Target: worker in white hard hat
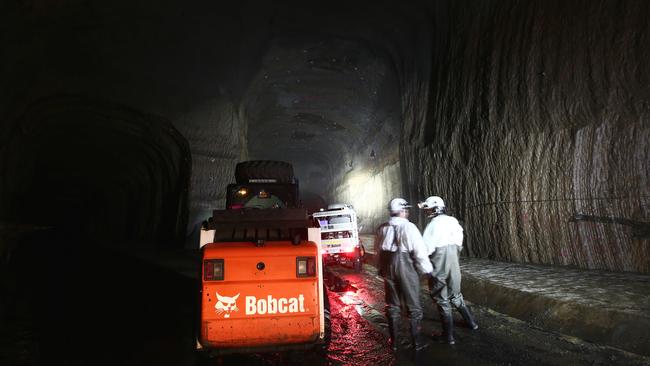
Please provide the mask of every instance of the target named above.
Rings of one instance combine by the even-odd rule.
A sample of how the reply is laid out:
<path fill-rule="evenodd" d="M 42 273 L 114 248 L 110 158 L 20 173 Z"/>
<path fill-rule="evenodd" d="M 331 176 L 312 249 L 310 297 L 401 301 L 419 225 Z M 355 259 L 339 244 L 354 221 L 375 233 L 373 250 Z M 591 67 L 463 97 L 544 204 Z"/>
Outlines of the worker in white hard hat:
<path fill-rule="evenodd" d="M 455 344 L 453 333 L 453 324 L 452 305 L 460 312 L 469 327 L 473 330 L 478 329 L 478 325 L 473 318 L 472 314 L 464 301 L 461 291 L 461 274 L 459 264 L 459 255 L 462 249 L 463 235 L 463 229 L 456 218 L 446 214 L 445 202 L 439 196 L 432 196 L 417 205 L 419 206 L 431 220 L 426 227 L 423 236 L 424 241 L 428 248 L 429 257 L 433 268 L 433 276 L 428 280 L 432 298 L 437 305 L 440 315 L 442 326 L 442 334 L 433 334 L 437 339 L 444 343 Z"/>
<path fill-rule="evenodd" d="M 421 335 L 421 322 L 423 314 L 419 296 L 420 292 L 420 279 L 418 271 L 430 277 L 433 269 L 429 260 L 427 248 L 417 227 L 412 223 L 408 219 L 410 205 L 403 198 L 396 198 L 390 201 L 388 208 L 391 216 L 388 222 L 381 225 L 377 230 L 376 251 L 379 255 L 379 273 L 384 278 L 386 305 L 386 312 L 388 320 L 390 336 L 390 345 L 393 350 L 397 350 L 401 320 L 401 309 L 402 301 L 406 306 L 410 319 L 411 340 L 414 350 L 419 351 L 427 346 Z"/>

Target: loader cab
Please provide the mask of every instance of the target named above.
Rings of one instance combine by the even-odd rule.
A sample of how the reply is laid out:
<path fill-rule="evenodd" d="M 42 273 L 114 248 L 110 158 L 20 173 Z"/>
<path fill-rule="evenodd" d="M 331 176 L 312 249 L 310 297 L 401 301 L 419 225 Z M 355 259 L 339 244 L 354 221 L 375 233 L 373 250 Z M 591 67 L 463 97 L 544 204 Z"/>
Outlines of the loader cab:
<path fill-rule="evenodd" d="M 227 186 L 226 204 L 226 209 L 263 209 L 299 207 L 298 185 L 294 183 L 289 184 L 285 184 L 273 182 L 248 182 L 244 183 L 231 184 Z"/>

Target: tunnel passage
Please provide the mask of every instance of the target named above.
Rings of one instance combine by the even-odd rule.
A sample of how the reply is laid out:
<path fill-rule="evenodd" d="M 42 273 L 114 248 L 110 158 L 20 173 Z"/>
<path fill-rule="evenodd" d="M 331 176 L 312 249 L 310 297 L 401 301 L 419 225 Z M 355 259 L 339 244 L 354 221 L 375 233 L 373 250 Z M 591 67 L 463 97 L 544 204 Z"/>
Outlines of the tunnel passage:
<path fill-rule="evenodd" d="M 187 142 L 167 121 L 122 106 L 72 97 L 57 97 L 35 103 L 26 111 L 14 130 L 14 134 L 4 152 L 6 179 L 2 186 L 2 217 L 5 221 L 61 230 L 74 235 L 114 242 L 153 242 L 164 245 L 181 242 L 184 237 L 187 214 L 187 193 L 189 178 L 190 157 Z"/>
<path fill-rule="evenodd" d="M 301 186 L 301 191 L 311 198 L 321 196 L 320 208 L 335 200 L 356 204 L 364 201 L 360 197 L 351 195 L 345 183 L 351 175 L 366 171 L 367 175 L 379 173 L 383 168 L 380 161 L 397 161 L 400 120 L 400 101 L 398 79 L 391 57 L 382 46 L 351 37 L 312 33 L 297 35 L 288 31 L 279 31 L 279 35 L 271 41 L 261 63 L 260 70 L 252 82 L 243 103 L 248 119 L 248 153 L 252 158 L 292 161 Z M 372 197 L 371 204 L 381 197 Z M 367 209 L 363 216 L 370 216 Z"/>

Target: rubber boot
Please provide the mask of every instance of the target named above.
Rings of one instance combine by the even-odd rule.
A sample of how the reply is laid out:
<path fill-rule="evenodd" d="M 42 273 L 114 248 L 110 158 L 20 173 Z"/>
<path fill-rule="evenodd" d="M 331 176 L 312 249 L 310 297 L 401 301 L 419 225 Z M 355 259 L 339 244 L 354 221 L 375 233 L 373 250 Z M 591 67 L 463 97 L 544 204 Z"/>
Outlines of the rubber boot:
<path fill-rule="evenodd" d="M 415 350 L 418 351 L 422 350 L 428 346 L 428 345 L 423 338 L 421 332 L 421 320 L 411 320 L 411 329 L 412 343 Z"/>
<path fill-rule="evenodd" d="M 458 310 L 462 316 L 469 328 L 473 330 L 477 330 L 479 327 L 477 323 L 475 321 L 472 314 L 467 306 L 463 303 L 462 305 L 458 307 Z"/>
<path fill-rule="evenodd" d="M 455 344 L 455 340 L 453 334 L 453 317 L 451 311 L 444 313 L 442 321 L 443 331 L 443 338 L 445 342 L 451 345 Z"/>
<path fill-rule="evenodd" d="M 400 318 L 398 317 L 389 317 L 388 319 L 389 333 L 389 345 L 392 350 L 393 351 L 397 351 L 398 345 L 398 340 L 400 324 Z"/>
<path fill-rule="evenodd" d="M 447 312 L 441 312 L 440 316 L 442 328 L 442 333 L 434 333 L 432 337 L 440 343 L 446 343 L 451 345 L 455 344 L 455 340 L 453 336 L 453 317 L 451 311 Z"/>

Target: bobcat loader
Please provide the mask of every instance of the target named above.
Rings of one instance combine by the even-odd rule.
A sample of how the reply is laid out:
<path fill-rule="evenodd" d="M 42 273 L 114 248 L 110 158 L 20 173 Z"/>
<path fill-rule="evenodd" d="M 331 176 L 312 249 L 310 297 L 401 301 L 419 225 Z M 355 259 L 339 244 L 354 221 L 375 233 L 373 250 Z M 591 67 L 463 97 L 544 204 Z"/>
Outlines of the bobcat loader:
<path fill-rule="evenodd" d="M 329 304 L 324 291 L 322 257 L 320 249 L 320 232 L 318 228 L 310 228 L 306 209 L 298 207 L 298 186 L 294 179 L 291 166 L 287 162 L 253 161 L 238 164 L 236 170 L 237 183 L 227 186 L 226 210 L 214 210 L 211 218 L 204 223 L 201 235 L 201 275 L 199 325 L 196 345 L 197 349 L 215 354 L 279 351 L 293 349 L 310 349 L 327 343 L 330 337 L 329 320 Z"/>

